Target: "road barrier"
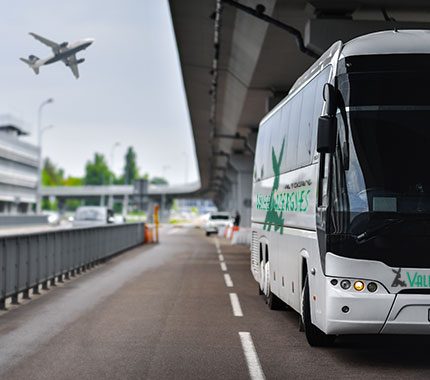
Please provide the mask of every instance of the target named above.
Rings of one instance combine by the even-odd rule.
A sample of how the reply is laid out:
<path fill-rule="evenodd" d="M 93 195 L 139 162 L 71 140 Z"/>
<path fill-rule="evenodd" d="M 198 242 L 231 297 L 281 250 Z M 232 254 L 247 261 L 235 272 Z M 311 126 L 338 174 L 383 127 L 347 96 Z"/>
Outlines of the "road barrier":
<path fill-rule="evenodd" d="M 53 286 L 56 280 L 60 282 L 76 274 L 86 270 L 103 260 L 115 254 L 143 243 L 144 239 L 144 223 L 131 223 L 129 224 L 101 226 L 86 228 L 67 229 L 36 233 L 15 235 L 0 237 L 0 308 L 4 310 L 6 298 L 12 297 L 12 303 L 18 303 L 18 294 L 22 292 L 24 298 L 29 298 L 29 292 L 32 288 L 34 293 L 38 293 L 40 284 L 46 290 L 49 280 Z"/>

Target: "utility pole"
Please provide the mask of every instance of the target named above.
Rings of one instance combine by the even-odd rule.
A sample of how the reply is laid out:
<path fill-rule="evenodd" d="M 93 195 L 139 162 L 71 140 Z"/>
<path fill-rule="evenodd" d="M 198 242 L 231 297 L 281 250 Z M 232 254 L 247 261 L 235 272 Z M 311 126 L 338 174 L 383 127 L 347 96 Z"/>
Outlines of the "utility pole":
<path fill-rule="evenodd" d="M 42 196 L 41 192 L 42 184 L 42 135 L 43 132 L 42 127 L 42 111 L 45 106 L 54 102 L 54 98 L 48 98 L 39 105 L 38 111 L 38 115 L 37 132 L 39 152 L 38 169 L 37 187 L 36 192 L 36 214 L 40 214 L 42 210 Z"/>

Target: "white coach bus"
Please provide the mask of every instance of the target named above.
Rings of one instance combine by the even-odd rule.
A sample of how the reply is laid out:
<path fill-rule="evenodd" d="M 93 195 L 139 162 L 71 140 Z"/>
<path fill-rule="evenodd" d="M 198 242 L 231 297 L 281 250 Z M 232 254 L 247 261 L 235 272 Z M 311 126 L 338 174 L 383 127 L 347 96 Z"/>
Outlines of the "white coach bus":
<path fill-rule="evenodd" d="M 294 84 L 287 97 L 263 119 L 260 125 L 255 158 L 253 192 L 251 260 L 251 270 L 270 308 L 275 308 L 284 303 L 300 313 L 302 327 L 311 346 L 331 345 L 338 334 L 430 334 L 430 31 L 418 30 L 376 32 L 345 43 L 337 42 Z"/>

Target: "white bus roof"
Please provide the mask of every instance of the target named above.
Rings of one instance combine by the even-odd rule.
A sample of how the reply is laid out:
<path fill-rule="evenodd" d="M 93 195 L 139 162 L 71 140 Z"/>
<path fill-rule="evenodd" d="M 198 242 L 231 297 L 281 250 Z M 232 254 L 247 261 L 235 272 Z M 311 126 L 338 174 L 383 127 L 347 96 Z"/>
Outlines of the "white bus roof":
<path fill-rule="evenodd" d="M 318 72 L 322 71 L 327 66 L 338 49 L 342 49 L 339 58 L 340 59 L 350 56 L 367 55 L 402 54 L 430 54 L 430 30 L 388 30 L 364 35 L 351 40 L 343 45 L 340 40 L 335 43 L 301 76 L 297 80 L 291 88 L 287 96 L 272 110 L 261 120 L 260 125 L 270 118 L 290 98 Z"/>
<path fill-rule="evenodd" d="M 351 56 L 364 55 L 403 54 L 423 54 L 430 53 L 430 30 L 399 30 L 397 31 L 391 30 L 368 34 L 356 38 L 346 43 L 342 50 L 340 58 Z"/>

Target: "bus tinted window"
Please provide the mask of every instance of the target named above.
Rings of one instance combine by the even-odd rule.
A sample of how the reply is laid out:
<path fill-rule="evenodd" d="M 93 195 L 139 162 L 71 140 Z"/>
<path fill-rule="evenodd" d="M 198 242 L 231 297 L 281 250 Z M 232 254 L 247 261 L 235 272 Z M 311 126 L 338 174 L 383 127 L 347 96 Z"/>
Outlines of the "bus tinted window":
<path fill-rule="evenodd" d="M 280 156 L 282 144 L 285 138 L 285 145 L 281 163 L 280 173 L 284 173 L 311 164 L 315 151 L 318 117 L 322 114 L 323 100 L 323 85 L 327 83 L 330 71 L 330 67 L 328 67 L 311 81 L 307 85 L 261 125 L 259 130 L 256 155 L 255 157 L 254 180 L 257 181 L 268 178 L 274 175 L 272 159 L 272 149 L 274 149 L 276 158 Z"/>
<path fill-rule="evenodd" d="M 316 122 L 314 119 L 314 108 L 316 93 L 317 82 L 314 78 L 303 90 L 303 98 L 301 112 L 298 149 L 297 156 L 297 167 L 305 166 L 311 163 L 313 130 L 315 130 L 314 126 Z"/>
<path fill-rule="evenodd" d="M 300 92 L 289 102 L 290 111 L 289 120 L 288 125 L 289 123 L 287 138 L 286 161 L 286 165 L 287 171 L 295 169 L 297 166 L 297 155 L 299 139 L 299 129 L 301 113 L 303 94 L 304 93 Z"/>
<path fill-rule="evenodd" d="M 290 118 L 291 108 L 290 102 L 288 102 L 288 103 L 284 105 L 281 111 L 281 128 L 280 139 L 285 139 L 285 150 L 281 165 L 281 173 L 284 173 L 288 171 L 287 167 L 286 152 L 288 149 L 288 136 L 290 123 L 289 125 Z"/>
<path fill-rule="evenodd" d="M 279 139 L 279 135 L 282 128 L 281 123 L 281 112 L 276 112 L 267 122 L 267 126 L 270 131 L 268 135 L 268 139 L 266 141 L 267 148 L 266 153 L 264 164 L 265 168 L 265 178 L 272 177 L 274 174 L 272 158 L 272 150 L 274 150 L 277 157 L 279 154 L 280 147 L 282 143 Z"/>
<path fill-rule="evenodd" d="M 267 130 L 267 125 L 262 124 L 258 130 L 257 147 L 255 154 L 254 173 L 254 181 L 258 181 L 262 180 L 265 176 L 263 163 L 266 156 L 266 138 L 265 133 Z"/>

